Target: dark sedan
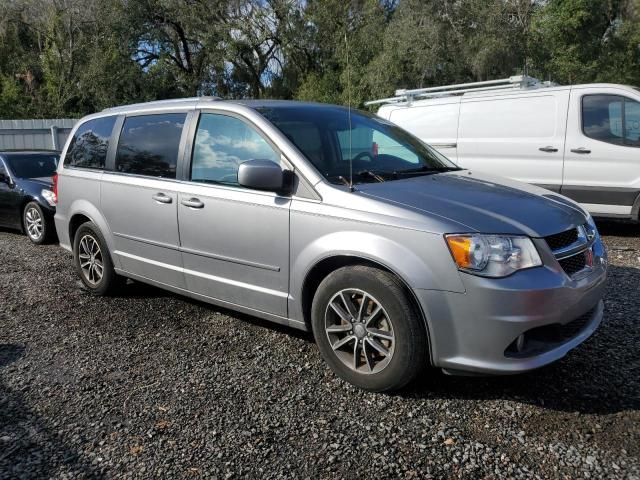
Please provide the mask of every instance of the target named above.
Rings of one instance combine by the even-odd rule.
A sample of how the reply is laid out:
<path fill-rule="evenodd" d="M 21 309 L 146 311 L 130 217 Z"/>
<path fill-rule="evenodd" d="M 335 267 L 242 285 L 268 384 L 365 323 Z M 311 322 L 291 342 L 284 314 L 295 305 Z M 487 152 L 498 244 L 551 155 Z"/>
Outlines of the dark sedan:
<path fill-rule="evenodd" d="M 0 226 L 19 229 L 25 232 L 29 239 L 36 244 L 41 244 L 55 238 L 55 227 L 53 219 L 55 212 L 56 196 L 52 178 L 56 171 L 59 159 L 59 152 L 51 151 L 0 151 Z"/>

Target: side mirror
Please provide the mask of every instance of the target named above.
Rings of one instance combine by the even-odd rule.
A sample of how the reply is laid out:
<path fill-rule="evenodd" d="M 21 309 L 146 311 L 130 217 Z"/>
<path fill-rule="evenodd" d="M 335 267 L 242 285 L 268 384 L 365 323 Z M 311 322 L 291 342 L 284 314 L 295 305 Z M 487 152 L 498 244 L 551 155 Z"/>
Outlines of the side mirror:
<path fill-rule="evenodd" d="M 245 187 L 260 190 L 279 192 L 285 191 L 285 173 L 279 165 L 272 161 L 263 159 L 255 159 L 240 163 L 238 171 L 238 183 Z"/>
<path fill-rule="evenodd" d="M 5 183 L 9 185 L 11 185 L 11 178 L 4 172 L 0 172 L 0 183 Z"/>

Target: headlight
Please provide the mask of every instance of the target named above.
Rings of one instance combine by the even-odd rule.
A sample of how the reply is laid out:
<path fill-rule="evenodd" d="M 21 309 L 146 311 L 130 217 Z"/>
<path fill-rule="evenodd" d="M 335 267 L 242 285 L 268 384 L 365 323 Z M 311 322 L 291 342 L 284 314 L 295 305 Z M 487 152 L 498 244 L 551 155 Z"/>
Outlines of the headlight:
<path fill-rule="evenodd" d="M 41 192 L 41 196 L 45 199 L 50 206 L 55 207 L 57 203 L 57 198 L 54 192 L 50 190 L 44 188 Z"/>
<path fill-rule="evenodd" d="M 445 237 L 453 258 L 459 269 L 478 275 L 490 277 L 505 277 L 519 270 L 543 265 L 540 257 L 533 243 L 528 237 L 516 236 L 473 234 L 452 234 Z"/>

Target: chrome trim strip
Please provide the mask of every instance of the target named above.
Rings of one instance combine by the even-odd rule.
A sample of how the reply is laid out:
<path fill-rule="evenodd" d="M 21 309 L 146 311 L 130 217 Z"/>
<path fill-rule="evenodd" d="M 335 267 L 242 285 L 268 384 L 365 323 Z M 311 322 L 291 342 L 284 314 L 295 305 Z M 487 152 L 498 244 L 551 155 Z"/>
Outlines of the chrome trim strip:
<path fill-rule="evenodd" d="M 427 144 L 429 145 L 436 148 L 457 148 L 457 143 L 430 143 L 432 144 Z"/>
<path fill-rule="evenodd" d="M 199 277 L 225 284 L 254 291 L 265 294 L 278 297 L 288 298 L 288 293 L 270 289 L 250 284 L 203 273 L 188 269 L 153 260 L 117 250 L 113 253 L 121 256 L 134 260 L 175 271 L 182 272 L 186 275 L 190 275 Z"/>
<path fill-rule="evenodd" d="M 280 267 L 244 260 L 233 257 L 229 257 L 216 254 L 212 254 L 193 249 L 182 247 L 178 248 L 181 252 L 223 261 L 249 266 L 253 267 L 273 271 L 278 272 L 282 269 Z"/>
<path fill-rule="evenodd" d="M 278 272 L 282 269 L 278 266 L 274 266 L 231 257 L 208 253 L 197 250 L 177 246 L 133 236 L 114 232 L 114 236 L 155 246 L 181 252 L 218 260 L 252 267 L 267 270 Z"/>
<path fill-rule="evenodd" d="M 561 260 L 574 256 L 585 251 L 589 248 L 589 244 L 578 244 L 578 246 L 575 242 L 572 246 L 559 250 L 553 252 L 556 259 Z"/>

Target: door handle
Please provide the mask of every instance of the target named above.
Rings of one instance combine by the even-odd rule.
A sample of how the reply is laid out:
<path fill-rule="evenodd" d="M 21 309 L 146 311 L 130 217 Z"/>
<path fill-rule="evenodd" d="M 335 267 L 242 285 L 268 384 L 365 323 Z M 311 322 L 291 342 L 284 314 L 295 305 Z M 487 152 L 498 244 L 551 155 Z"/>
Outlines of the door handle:
<path fill-rule="evenodd" d="M 199 209 L 204 207 L 204 203 L 197 198 L 191 198 L 187 200 L 185 199 L 181 200 L 181 204 L 188 207 L 193 208 Z"/>
<path fill-rule="evenodd" d="M 579 154 L 590 154 L 591 152 L 592 151 L 583 147 L 579 147 L 581 148 L 571 149 L 571 152 Z"/>
<path fill-rule="evenodd" d="M 540 151 L 552 153 L 554 153 L 558 151 L 558 149 L 552 146 L 547 146 L 545 147 L 540 147 L 539 150 Z"/>
<path fill-rule="evenodd" d="M 172 198 L 163 193 L 158 193 L 154 195 L 153 194 L 152 199 L 159 203 L 168 204 L 172 203 Z"/>

